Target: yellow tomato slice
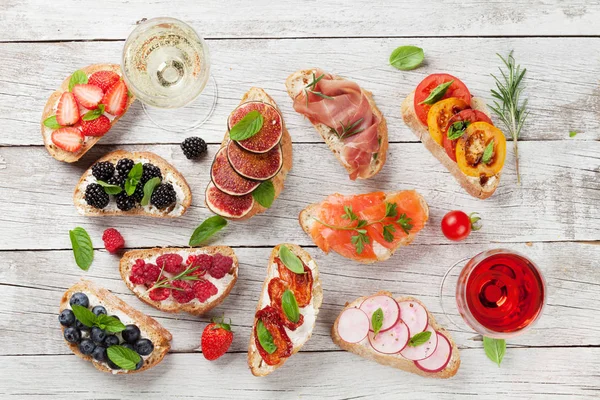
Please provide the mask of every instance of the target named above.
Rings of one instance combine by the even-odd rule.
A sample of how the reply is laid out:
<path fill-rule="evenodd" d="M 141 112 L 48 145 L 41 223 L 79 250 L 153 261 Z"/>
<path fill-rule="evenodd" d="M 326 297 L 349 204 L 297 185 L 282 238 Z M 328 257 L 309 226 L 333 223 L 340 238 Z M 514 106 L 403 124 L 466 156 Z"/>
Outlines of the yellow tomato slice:
<path fill-rule="evenodd" d="M 456 152 L 457 164 L 462 172 L 469 176 L 478 177 L 484 176 L 489 177 L 494 175 L 500 172 L 504 164 L 506 152 L 506 140 L 504 135 L 501 130 L 486 122 L 474 122 L 469 125 L 465 131 L 465 134 L 457 141 Z M 491 156 L 487 163 L 483 162 L 483 156 L 486 148 L 493 140 L 493 151 Z"/>
<path fill-rule="evenodd" d="M 448 122 L 452 116 L 465 109 L 469 108 L 469 106 L 464 100 L 454 97 L 439 101 L 432 105 L 428 112 L 427 121 L 429 132 L 432 138 L 441 146 L 442 144 L 443 136 L 448 124 Z"/>

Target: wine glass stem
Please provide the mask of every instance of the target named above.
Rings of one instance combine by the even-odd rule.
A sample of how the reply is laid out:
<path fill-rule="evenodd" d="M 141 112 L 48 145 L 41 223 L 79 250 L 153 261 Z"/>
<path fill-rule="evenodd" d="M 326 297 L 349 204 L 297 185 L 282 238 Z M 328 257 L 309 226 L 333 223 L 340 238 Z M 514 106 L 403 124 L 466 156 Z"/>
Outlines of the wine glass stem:
<path fill-rule="evenodd" d="M 453 319 L 450 314 L 446 312 L 444 304 L 444 286 L 451 272 L 458 266 L 471 259 L 467 257 L 460 260 L 455 263 L 447 270 L 442 279 L 440 286 L 440 291 L 439 296 L 442 312 L 446 317 L 459 331 L 466 332 L 470 332 L 459 326 Z"/>

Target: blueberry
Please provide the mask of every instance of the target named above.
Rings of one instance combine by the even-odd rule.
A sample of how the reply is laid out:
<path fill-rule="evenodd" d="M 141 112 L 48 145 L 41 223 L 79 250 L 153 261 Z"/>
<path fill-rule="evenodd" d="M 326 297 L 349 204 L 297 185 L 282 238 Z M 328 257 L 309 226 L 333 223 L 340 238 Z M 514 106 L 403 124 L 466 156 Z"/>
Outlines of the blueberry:
<path fill-rule="evenodd" d="M 120 367 L 114 363 L 108 358 L 107 359 L 107 363 L 110 368 L 114 370 L 119 370 L 122 368 Z"/>
<path fill-rule="evenodd" d="M 141 333 L 139 328 L 135 325 L 131 324 L 132 325 L 126 325 L 124 330 L 121 333 L 123 338 L 125 342 L 130 343 L 134 343 L 140 339 L 140 335 Z"/>
<path fill-rule="evenodd" d="M 134 346 L 132 344 L 128 343 L 124 343 L 122 344 L 121 345 L 121 346 L 129 349 L 133 351 L 135 351 Z"/>
<path fill-rule="evenodd" d="M 134 350 L 139 354 L 142 356 L 146 356 L 151 354 L 154 348 L 153 343 L 148 339 L 139 339 L 134 345 Z"/>
<path fill-rule="evenodd" d="M 64 309 L 59 315 L 59 321 L 61 325 L 66 326 L 71 326 L 75 321 L 75 316 L 73 312 L 69 309 Z"/>
<path fill-rule="evenodd" d="M 140 360 L 136 366 L 135 370 L 137 370 L 141 369 L 144 364 L 144 362 L 143 358 L 140 357 Z"/>
<path fill-rule="evenodd" d="M 75 327 L 67 327 L 64 331 L 64 338 L 70 343 L 78 343 L 81 339 L 81 334 L 80 330 Z"/>
<path fill-rule="evenodd" d="M 120 341 L 118 337 L 115 335 L 107 335 L 104 341 L 104 346 L 109 347 L 113 345 L 118 345 Z"/>
<path fill-rule="evenodd" d="M 107 351 L 105 347 L 101 346 L 96 346 L 94 350 L 92 352 L 92 356 L 96 361 L 103 362 L 107 360 L 108 359 L 107 355 Z"/>
<path fill-rule="evenodd" d="M 88 339 L 84 339 L 80 342 L 79 347 L 79 349 L 81 353 L 85 355 L 89 355 L 92 354 L 96 347 L 92 340 Z"/>
<path fill-rule="evenodd" d="M 78 320 L 75 321 L 75 325 L 80 331 L 84 332 L 88 332 L 91 328 L 85 325 Z"/>
<path fill-rule="evenodd" d="M 78 292 L 76 293 L 75 293 L 71 296 L 69 304 L 72 306 L 75 305 L 79 305 L 86 308 L 89 307 L 89 301 L 88 297 L 84 293 Z"/>
<path fill-rule="evenodd" d="M 101 329 L 98 327 L 92 327 L 91 332 L 91 338 L 96 344 L 100 345 L 103 343 L 107 336 L 106 332 Z"/>
<path fill-rule="evenodd" d="M 92 308 L 92 312 L 97 316 L 101 315 L 102 314 L 106 315 L 107 313 L 105 307 L 98 305 L 99 306 L 95 306 Z"/>

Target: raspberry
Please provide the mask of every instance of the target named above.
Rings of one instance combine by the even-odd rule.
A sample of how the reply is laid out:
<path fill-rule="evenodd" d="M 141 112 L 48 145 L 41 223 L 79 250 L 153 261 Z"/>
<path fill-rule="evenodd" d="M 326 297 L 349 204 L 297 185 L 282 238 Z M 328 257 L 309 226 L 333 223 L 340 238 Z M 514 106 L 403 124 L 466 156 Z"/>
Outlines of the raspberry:
<path fill-rule="evenodd" d="M 185 267 L 182 263 L 183 259 L 180 255 L 173 253 L 168 253 L 160 256 L 156 259 L 156 263 L 160 268 L 164 268 L 165 271 L 174 274 L 178 274 L 183 271 Z"/>
<path fill-rule="evenodd" d="M 155 288 L 149 292 L 149 296 L 151 300 L 156 301 L 161 301 L 165 300 L 169 297 L 171 292 L 169 288 Z"/>
<path fill-rule="evenodd" d="M 105 230 L 102 237 L 106 250 L 111 253 L 115 253 L 118 250 L 124 247 L 125 242 L 121 234 L 114 228 L 110 228 Z"/>
<path fill-rule="evenodd" d="M 191 285 L 187 282 L 180 280 L 172 281 L 171 284 L 174 288 L 182 289 L 183 290 L 171 289 L 171 293 L 174 298 L 177 302 L 182 304 L 187 303 L 194 299 L 194 292 Z"/>
<path fill-rule="evenodd" d="M 210 275 L 217 279 L 223 278 L 231 269 L 234 260 L 230 257 L 224 256 L 218 253 L 213 256 L 212 267 L 208 271 Z"/>
<path fill-rule="evenodd" d="M 206 271 L 212 268 L 212 263 L 213 257 L 208 254 L 199 254 L 197 255 L 190 255 L 187 260 L 187 264 L 191 267 L 198 267 L 191 275 L 201 276 L 205 275 Z"/>
<path fill-rule="evenodd" d="M 143 260 L 139 259 L 135 261 L 135 265 L 132 268 L 131 273 L 129 277 L 130 281 L 135 284 L 154 284 L 158 280 L 160 273 L 160 268 L 153 264 L 146 264 Z"/>
<path fill-rule="evenodd" d="M 194 293 L 196 297 L 200 302 L 204 302 L 208 300 L 212 296 L 218 293 L 216 286 L 209 281 L 201 279 L 195 282 L 192 288 Z"/>

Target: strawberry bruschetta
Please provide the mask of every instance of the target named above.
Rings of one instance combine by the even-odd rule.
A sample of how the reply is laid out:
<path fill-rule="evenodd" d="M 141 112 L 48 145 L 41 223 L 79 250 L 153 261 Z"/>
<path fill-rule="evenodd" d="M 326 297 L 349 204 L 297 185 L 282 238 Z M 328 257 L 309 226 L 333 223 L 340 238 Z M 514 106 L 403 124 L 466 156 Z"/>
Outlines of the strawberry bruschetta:
<path fill-rule="evenodd" d="M 472 96 L 464 83 L 454 76 L 446 74 L 432 74 L 424 79 L 410 95 L 402 102 L 401 111 L 404 121 L 425 146 L 449 171 L 466 191 L 472 196 L 483 199 L 490 197 L 498 186 L 506 152 L 506 140 L 502 131 L 493 125 L 486 106 L 483 100 Z"/>

